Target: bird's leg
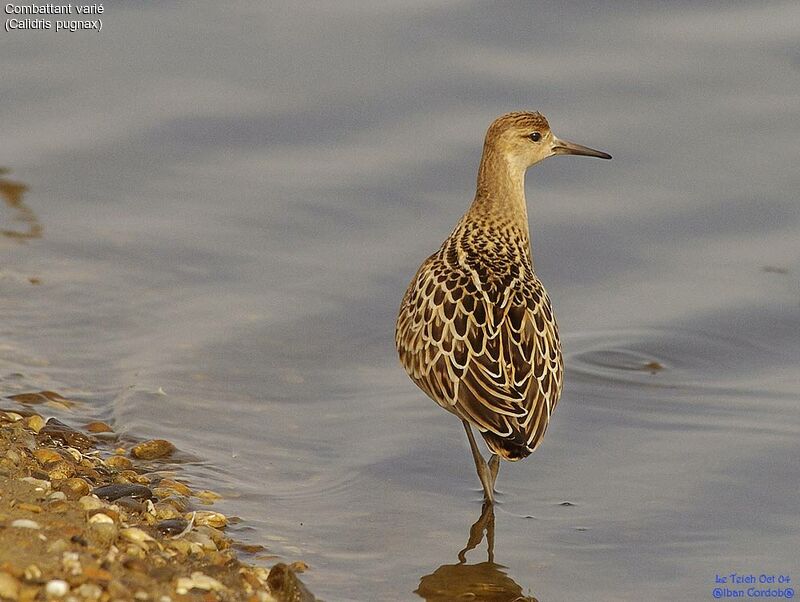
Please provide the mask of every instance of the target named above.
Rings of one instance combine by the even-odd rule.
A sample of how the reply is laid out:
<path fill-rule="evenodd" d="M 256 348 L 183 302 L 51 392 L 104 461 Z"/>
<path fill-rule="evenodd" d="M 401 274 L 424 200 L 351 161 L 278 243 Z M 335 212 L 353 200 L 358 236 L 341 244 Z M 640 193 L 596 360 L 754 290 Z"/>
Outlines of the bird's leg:
<path fill-rule="evenodd" d="M 484 489 L 484 498 L 488 503 L 493 504 L 494 502 L 493 488 L 489 469 L 484 459 L 481 455 L 476 442 L 469 423 L 465 420 L 462 420 L 469 440 L 477 472 Z"/>
<path fill-rule="evenodd" d="M 496 481 L 499 471 L 500 463 L 500 459 L 499 455 L 495 454 L 491 454 L 488 464 L 491 480 L 491 487 L 493 491 L 495 488 Z"/>

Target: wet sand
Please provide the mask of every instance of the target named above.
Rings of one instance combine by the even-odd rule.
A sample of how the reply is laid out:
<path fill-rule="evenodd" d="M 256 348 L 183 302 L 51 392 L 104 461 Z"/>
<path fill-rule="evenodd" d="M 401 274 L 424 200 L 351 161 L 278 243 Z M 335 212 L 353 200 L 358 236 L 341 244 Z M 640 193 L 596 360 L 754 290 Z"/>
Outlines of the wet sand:
<path fill-rule="evenodd" d="M 270 569 L 241 561 L 239 552 L 255 552 L 262 547 L 240 545 L 223 532 L 231 519 L 211 508 L 221 496 L 211 491 L 194 491 L 190 485 L 170 477 L 177 467 L 169 459 L 177 450 L 167 441 L 122 442 L 105 422 L 91 422 L 83 432 L 24 408 L 0 409 L 0 599 L 21 601 L 49 599 L 80 600 L 204 601 L 303 602 L 315 600 L 294 573 L 305 568 L 301 562 L 288 566 L 280 562 Z M 63 399 L 57 393 L 47 391 L 25 394 L 20 401 Z"/>

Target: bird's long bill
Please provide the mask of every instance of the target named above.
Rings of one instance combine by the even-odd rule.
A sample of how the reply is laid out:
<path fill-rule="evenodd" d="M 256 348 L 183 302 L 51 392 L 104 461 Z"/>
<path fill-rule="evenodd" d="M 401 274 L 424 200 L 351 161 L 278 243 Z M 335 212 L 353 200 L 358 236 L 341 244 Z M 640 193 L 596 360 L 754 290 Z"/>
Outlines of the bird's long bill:
<path fill-rule="evenodd" d="M 566 154 L 588 156 L 606 159 L 612 159 L 611 155 L 601 151 L 595 150 L 585 146 L 571 142 L 554 138 L 552 149 L 554 154 Z"/>

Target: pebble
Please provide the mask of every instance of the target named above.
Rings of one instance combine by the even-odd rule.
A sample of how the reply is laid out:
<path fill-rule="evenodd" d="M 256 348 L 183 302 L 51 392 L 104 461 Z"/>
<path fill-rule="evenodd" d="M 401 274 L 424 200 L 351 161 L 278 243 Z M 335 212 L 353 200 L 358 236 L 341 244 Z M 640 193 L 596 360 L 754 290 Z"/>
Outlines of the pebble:
<path fill-rule="evenodd" d="M 113 577 L 112 573 L 106 570 L 101 568 L 89 567 L 85 567 L 83 574 L 89 579 L 94 581 L 98 581 L 102 583 L 106 583 L 110 581 Z"/>
<path fill-rule="evenodd" d="M 49 597 L 58 598 L 64 597 L 69 592 L 70 588 L 67 582 L 62 580 L 55 579 L 48 582 L 45 587 L 45 592 Z"/>
<path fill-rule="evenodd" d="M 35 521 L 28 519 L 16 519 L 10 523 L 10 526 L 14 528 L 21 528 L 32 529 L 37 530 L 41 528 L 39 524 Z"/>
<path fill-rule="evenodd" d="M 227 518 L 221 513 L 210 511 L 198 511 L 195 513 L 195 523 L 198 525 L 205 525 L 216 528 L 226 527 L 228 523 Z M 189 520 L 191 515 L 183 517 Z"/>
<path fill-rule="evenodd" d="M 130 496 L 123 496 L 115 500 L 115 504 L 129 511 L 137 513 L 141 513 L 146 511 L 146 506 L 140 501 Z"/>
<path fill-rule="evenodd" d="M 62 561 L 61 559 L 62 568 L 68 575 L 75 576 L 79 575 L 84 571 L 81 563 L 79 554 L 75 552 L 65 551 L 62 555 Z"/>
<path fill-rule="evenodd" d="M 187 496 L 192 495 L 192 491 L 188 486 L 181 482 L 170 479 L 165 478 L 158 483 L 158 487 L 171 489 L 177 492 L 182 495 Z"/>
<path fill-rule="evenodd" d="M 68 447 L 64 449 L 64 452 L 70 456 L 74 461 L 79 463 L 83 462 L 83 457 L 82 453 L 78 450 L 72 447 Z M 91 463 L 87 466 L 91 468 Z"/>
<path fill-rule="evenodd" d="M 115 455 L 108 458 L 104 463 L 107 466 L 119 470 L 124 470 L 131 469 L 133 465 L 132 461 L 128 458 L 124 456 Z"/>
<path fill-rule="evenodd" d="M 21 502 L 17 504 L 16 503 L 16 507 L 23 510 L 35 513 L 42 513 L 42 507 L 38 505 L 25 502 Z"/>
<path fill-rule="evenodd" d="M 181 595 L 185 595 L 192 589 L 197 589 L 207 591 L 224 591 L 226 588 L 221 582 L 198 571 L 192 573 L 190 578 L 179 578 L 177 581 L 176 592 Z"/>
<path fill-rule="evenodd" d="M 64 480 L 60 485 L 60 490 L 70 499 L 76 499 L 86 495 L 90 490 L 90 486 L 84 478 L 74 477 Z"/>
<path fill-rule="evenodd" d="M 33 415 L 28 417 L 25 422 L 27 427 L 34 432 L 38 434 L 45 425 L 45 421 L 41 416 L 37 415 Z"/>
<path fill-rule="evenodd" d="M 166 535 L 175 535 L 184 531 L 189 523 L 187 520 L 180 518 L 173 518 L 160 521 L 155 526 L 160 532 Z"/>
<path fill-rule="evenodd" d="M 29 582 L 33 582 L 37 581 L 42 578 L 42 571 L 36 564 L 32 564 L 24 569 L 23 576 L 25 580 Z"/>
<path fill-rule="evenodd" d="M 77 589 L 77 593 L 81 598 L 83 600 L 97 600 L 101 598 L 103 591 L 101 587 L 96 584 L 92 583 L 84 583 Z"/>
<path fill-rule="evenodd" d="M 49 490 L 51 486 L 50 482 L 42 479 L 38 479 L 33 477 L 24 477 L 20 479 L 20 480 L 29 484 L 33 486 L 38 490 L 45 491 Z"/>
<path fill-rule="evenodd" d="M 57 463 L 50 465 L 47 471 L 48 477 L 52 480 L 59 480 L 57 481 L 65 480 L 71 477 L 75 474 L 75 469 L 71 464 L 65 461 L 62 461 Z"/>
<path fill-rule="evenodd" d="M 51 500 L 66 500 L 67 498 L 66 494 L 62 491 L 55 491 L 48 495 L 48 499 Z"/>
<path fill-rule="evenodd" d="M 154 459 L 166 457 L 172 454 L 176 449 L 174 445 L 168 441 L 160 439 L 152 439 L 144 442 L 135 446 L 131 450 L 131 455 L 136 458 L 143 459 Z"/>
<path fill-rule="evenodd" d="M 153 497 L 152 491 L 147 487 L 143 485 L 127 483 L 117 483 L 96 488 L 93 493 L 99 497 L 112 501 L 122 497 L 129 497 L 140 500 L 145 500 Z"/>
<path fill-rule="evenodd" d="M 0 572 L 0 599 L 6 599 L 14 601 L 18 600 L 19 597 L 20 583 L 15 577 L 5 572 Z"/>
<path fill-rule="evenodd" d="M 114 520 L 106 514 L 102 512 L 97 513 L 92 515 L 89 519 L 89 524 L 99 523 L 103 523 L 114 524 Z"/>
<path fill-rule="evenodd" d="M 267 578 L 271 593 L 275 594 L 278 600 L 284 601 L 301 602 L 310 602 L 316 599 L 298 578 L 295 573 L 290 567 L 283 563 L 278 563 L 271 569 Z"/>
<path fill-rule="evenodd" d="M 201 550 L 216 551 L 218 550 L 217 546 L 209 535 L 195 531 L 188 534 L 185 538 L 187 542 L 197 544 Z"/>
<path fill-rule="evenodd" d="M 32 453 L 34 457 L 44 468 L 48 464 L 64 461 L 63 456 L 55 450 L 51 448 L 39 448 Z"/>
<path fill-rule="evenodd" d="M 100 433 L 113 432 L 112 427 L 106 423 L 99 421 L 94 421 L 89 423 L 85 426 L 86 430 L 92 433 Z"/>
<path fill-rule="evenodd" d="M 196 493 L 195 496 L 196 497 L 206 504 L 213 504 L 217 500 L 221 499 L 222 496 L 219 494 L 209 490 L 203 490 Z"/>
<path fill-rule="evenodd" d="M 80 450 L 85 450 L 91 448 L 95 442 L 90 437 L 74 429 L 54 418 L 50 418 L 45 424 L 38 434 L 39 439 L 45 441 L 57 441 L 62 443 L 67 446 L 74 447 Z"/>
<path fill-rule="evenodd" d="M 82 509 L 87 512 L 100 509 L 107 508 L 108 504 L 95 497 L 91 496 L 82 496 L 78 502 Z"/>
<path fill-rule="evenodd" d="M 116 541 L 119 534 L 117 526 L 112 523 L 105 522 L 101 521 L 90 522 L 87 528 L 84 532 L 84 537 L 90 545 L 105 550 L 111 547 Z M 103 516 L 99 514 L 97 516 Z"/>
<path fill-rule="evenodd" d="M 138 545 L 142 545 L 145 543 L 155 541 L 153 537 L 149 535 L 141 529 L 134 527 L 122 529 L 119 534 L 127 540 Z"/>

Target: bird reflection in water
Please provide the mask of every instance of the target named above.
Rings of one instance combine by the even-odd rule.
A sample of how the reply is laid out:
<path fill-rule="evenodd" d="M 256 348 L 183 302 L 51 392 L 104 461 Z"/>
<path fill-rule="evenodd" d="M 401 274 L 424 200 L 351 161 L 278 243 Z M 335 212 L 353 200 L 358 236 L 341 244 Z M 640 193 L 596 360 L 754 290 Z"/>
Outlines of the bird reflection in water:
<path fill-rule="evenodd" d="M 431 574 L 421 577 L 418 589 L 414 592 L 428 602 L 474 601 L 479 602 L 539 602 L 532 596 L 525 596 L 520 585 L 503 571 L 504 567 L 494 562 L 494 529 L 495 525 L 494 508 L 491 503 L 484 503 L 481 516 L 471 527 L 467 544 L 458 554 L 458 563 L 442 565 Z M 488 553 L 487 561 L 474 564 L 467 564 L 466 554 L 480 545 L 485 535 Z"/>

